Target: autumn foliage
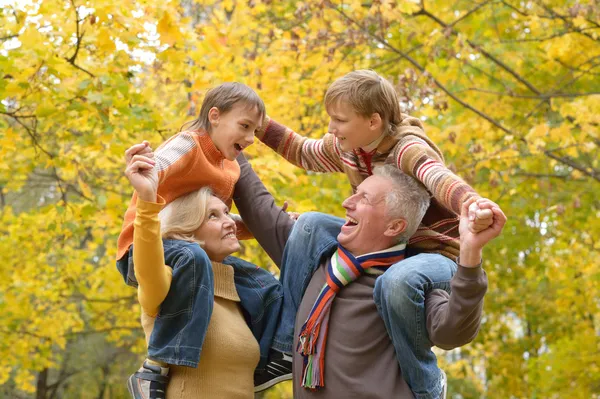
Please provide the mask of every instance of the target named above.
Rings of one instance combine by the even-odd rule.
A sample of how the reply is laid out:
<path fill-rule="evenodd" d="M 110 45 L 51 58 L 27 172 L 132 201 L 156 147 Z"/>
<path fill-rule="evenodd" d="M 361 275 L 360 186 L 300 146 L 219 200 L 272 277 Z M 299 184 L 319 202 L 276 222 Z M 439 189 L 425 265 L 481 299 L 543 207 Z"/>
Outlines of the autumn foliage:
<path fill-rule="evenodd" d="M 124 284 L 115 267 L 116 240 L 131 191 L 123 175 L 123 150 L 145 138 L 156 146 L 198 113 L 205 90 L 224 81 L 240 81 L 254 87 L 265 101 L 269 115 L 300 132 L 317 138 L 326 132 L 328 119 L 321 101 L 328 83 L 357 68 L 372 68 L 395 83 L 406 112 L 422 118 L 428 134 L 444 152 L 447 164 L 485 196 L 499 203 L 509 218 L 504 234 L 485 250 L 485 266 L 490 282 L 481 332 L 473 344 L 438 357 L 450 379 L 450 393 L 465 398 L 591 398 L 600 393 L 600 198 L 600 8 L 595 0 L 422 0 L 388 1 L 157 0 L 6 0 L 0 13 L 0 174 L 0 396 L 24 398 L 126 398 L 124 381 L 144 352 L 135 291 Z M 248 150 L 255 168 L 279 201 L 289 200 L 291 211 L 314 210 L 340 215 L 340 202 L 351 190 L 343 177 L 308 174 L 281 160 L 261 143 Z M 254 241 L 244 243 L 244 257 L 267 268 L 271 263 Z M 291 397 L 289 384 L 265 393 L 268 398 Z"/>

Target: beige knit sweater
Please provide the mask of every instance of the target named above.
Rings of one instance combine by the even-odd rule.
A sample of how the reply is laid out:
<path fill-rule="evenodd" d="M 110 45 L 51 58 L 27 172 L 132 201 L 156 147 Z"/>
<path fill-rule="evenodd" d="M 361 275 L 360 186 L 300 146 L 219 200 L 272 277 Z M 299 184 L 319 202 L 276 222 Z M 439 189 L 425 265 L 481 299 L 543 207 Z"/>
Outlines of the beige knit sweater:
<path fill-rule="evenodd" d="M 198 368 L 170 365 L 171 378 L 167 388 L 167 399 L 223 398 L 227 399 L 246 398 L 250 399 L 254 397 L 253 373 L 260 357 L 258 344 L 244 320 L 239 303 L 240 299 L 235 289 L 233 267 L 213 261 L 214 285 L 214 308 L 205 339 Z M 139 279 L 138 295 L 142 309 L 141 322 L 148 342 L 153 328 L 157 310 L 150 299 L 164 298 L 170 286 L 172 275 L 169 267 L 164 265 L 164 261 L 158 216 L 161 205 L 138 200 L 135 224 L 134 243 L 134 252 L 136 272 L 140 269 L 141 274 L 151 275 L 161 281 L 154 282 L 150 279 Z"/>

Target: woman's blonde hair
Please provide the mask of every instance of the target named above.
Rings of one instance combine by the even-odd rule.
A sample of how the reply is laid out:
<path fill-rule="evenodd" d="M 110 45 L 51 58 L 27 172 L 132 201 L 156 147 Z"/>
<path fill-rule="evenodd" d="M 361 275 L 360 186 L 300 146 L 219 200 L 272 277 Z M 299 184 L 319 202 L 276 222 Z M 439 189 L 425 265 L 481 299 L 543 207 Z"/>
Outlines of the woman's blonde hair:
<path fill-rule="evenodd" d="M 324 101 L 326 108 L 334 106 L 340 102 L 347 102 L 357 114 L 369 119 L 374 113 L 378 113 L 381 118 L 384 125 L 384 132 L 391 135 L 395 133 L 397 126 L 401 123 L 402 119 L 399 99 L 396 91 L 390 82 L 371 70 L 356 70 L 345 75 L 332 83 L 327 90 Z"/>
<path fill-rule="evenodd" d="M 209 110 L 215 107 L 222 113 L 226 113 L 230 111 L 236 103 L 240 103 L 244 104 L 248 110 L 256 109 L 259 114 L 260 122 L 264 118 L 266 111 L 264 102 L 253 89 L 241 83 L 235 82 L 227 82 L 208 90 L 202 104 L 198 118 L 187 122 L 181 127 L 180 131 L 189 130 L 196 130 L 203 129 L 210 132 Z"/>
<path fill-rule="evenodd" d="M 174 239 L 197 243 L 203 245 L 204 243 L 196 238 L 194 234 L 199 227 L 203 224 L 206 219 L 209 201 L 213 194 L 208 186 L 180 197 L 170 203 L 158 214 L 161 222 L 161 237 L 169 239 Z"/>

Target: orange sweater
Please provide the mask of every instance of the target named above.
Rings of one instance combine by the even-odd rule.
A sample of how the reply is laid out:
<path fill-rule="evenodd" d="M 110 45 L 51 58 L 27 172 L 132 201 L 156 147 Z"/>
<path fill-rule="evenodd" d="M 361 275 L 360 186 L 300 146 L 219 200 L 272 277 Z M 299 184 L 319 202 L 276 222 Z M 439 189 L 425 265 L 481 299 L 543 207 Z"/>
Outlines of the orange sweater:
<path fill-rule="evenodd" d="M 163 143 L 155 152 L 156 169 L 158 167 L 159 179 L 158 195 L 162 197 L 167 204 L 179 197 L 206 186 L 210 187 L 216 196 L 222 199 L 227 205 L 231 206 L 234 187 L 240 175 L 240 169 L 237 161 L 228 161 L 215 146 L 207 132 L 200 130 L 194 131 L 180 132 Z M 118 241 L 117 260 L 121 259 L 127 252 L 133 241 L 133 226 L 136 210 L 137 195 L 135 192 L 125 214 L 123 226 Z"/>

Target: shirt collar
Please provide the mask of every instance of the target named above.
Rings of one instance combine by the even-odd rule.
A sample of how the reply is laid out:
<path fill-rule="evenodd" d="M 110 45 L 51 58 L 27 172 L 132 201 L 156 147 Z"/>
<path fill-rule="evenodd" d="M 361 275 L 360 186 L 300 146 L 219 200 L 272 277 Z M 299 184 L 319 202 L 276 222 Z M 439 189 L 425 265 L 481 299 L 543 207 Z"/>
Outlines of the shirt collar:
<path fill-rule="evenodd" d="M 386 133 L 382 133 L 379 137 L 367 145 L 368 146 L 361 147 L 361 150 L 366 153 L 368 153 L 372 152 L 377 148 L 384 138 Z"/>

